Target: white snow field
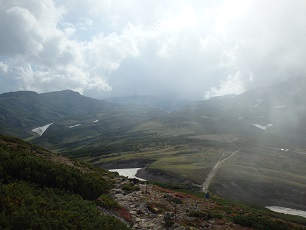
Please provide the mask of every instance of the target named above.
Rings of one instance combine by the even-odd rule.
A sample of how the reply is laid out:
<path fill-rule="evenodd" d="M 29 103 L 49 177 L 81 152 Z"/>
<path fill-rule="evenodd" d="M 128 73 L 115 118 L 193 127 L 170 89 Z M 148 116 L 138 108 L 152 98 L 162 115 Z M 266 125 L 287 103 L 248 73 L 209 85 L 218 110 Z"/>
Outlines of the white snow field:
<path fill-rule="evenodd" d="M 268 124 L 265 126 L 257 124 L 251 124 L 254 126 L 258 128 L 264 130 L 268 130 L 266 129 L 273 126 L 273 124 Z"/>
<path fill-rule="evenodd" d="M 265 208 L 272 210 L 272 211 L 286 214 L 295 215 L 301 216 L 306 218 L 306 211 L 299 210 L 282 207 L 274 206 L 268 206 Z"/>
<path fill-rule="evenodd" d="M 49 128 L 49 126 L 53 124 L 54 123 L 49 123 L 51 124 L 48 124 L 44 126 L 35 128 L 30 131 L 37 133 L 39 136 L 42 136 L 45 131 Z"/>

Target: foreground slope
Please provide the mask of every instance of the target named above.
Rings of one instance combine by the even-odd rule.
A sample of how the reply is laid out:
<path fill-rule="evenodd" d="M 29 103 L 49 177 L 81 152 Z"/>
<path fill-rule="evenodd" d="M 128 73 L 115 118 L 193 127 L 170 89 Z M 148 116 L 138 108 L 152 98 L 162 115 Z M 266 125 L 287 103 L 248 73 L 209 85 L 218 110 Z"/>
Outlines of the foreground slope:
<path fill-rule="evenodd" d="M 7 229 L 85 229 L 128 229 L 125 224 L 113 217 L 102 213 L 98 210 L 94 201 L 98 199 L 101 194 L 106 194 L 112 186 L 110 181 L 105 176 L 107 172 L 99 171 L 95 171 L 81 164 L 53 154 L 50 152 L 17 139 L 8 137 L 0 136 L 0 192 L 0 203 L 1 209 L 0 228 Z"/>
<path fill-rule="evenodd" d="M 7 229 L 116 229 L 128 229 L 127 224 L 131 225 L 134 229 L 242 229 L 249 227 L 256 229 L 305 229 L 305 219 L 277 214 L 270 211 L 250 207 L 242 204 L 229 202 L 216 197 L 204 201 L 203 194 L 197 193 L 199 197 L 182 192 L 163 188 L 150 184 L 149 185 L 119 177 L 116 174 L 93 168 L 53 153 L 15 138 L 0 136 L 0 173 L 1 177 L 0 190 L 0 205 L 1 209 L 0 228 Z M 125 224 L 118 220 L 118 215 L 126 219 Z M 116 215 L 115 218 L 109 214 Z"/>

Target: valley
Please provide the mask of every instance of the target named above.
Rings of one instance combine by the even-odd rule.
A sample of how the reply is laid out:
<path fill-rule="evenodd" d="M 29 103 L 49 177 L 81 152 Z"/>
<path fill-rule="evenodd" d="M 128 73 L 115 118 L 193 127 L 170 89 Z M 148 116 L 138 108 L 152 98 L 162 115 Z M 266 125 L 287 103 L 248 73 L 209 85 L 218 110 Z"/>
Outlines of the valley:
<path fill-rule="evenodd" d="M 144 101 L 138 96 L 133 104 L 133 98 L 128 98 L 126 103 L 122 97 L 119 104 L 114 103 L 115 99 L 106 101 L 89 98 L 72 91 L 60 91 L 40 95 L 33 92 L 14 92 L 0 95 L 1 122 L 1 133 L 20 137 L 61 154 L 84 161 L 92 165 L 108 169 L 119 168 L 142 168 L 136 175 L 153 182 L 165 183 L 197 191 L 208 190 L 212 195 L 263 207 L 276 206 L 306 210 L 305 192 L 306 188 L 306 134 L 304 127 L 306 123 L 306 103 L 296 101 L 297 96 L 303 96 L 303 92 L 291 93 L 292 85 L 285 90 L 286 82 L 279 85 L 253 90 L 240 95 L 232 95 L 196 102 L 175 102 L 169 111 L 159 105 L 163 99 L 146 97 Z M 44 130 L 45 125 L 53 123 Z M 38 130 L 38 134 L 31 131 Z"/>

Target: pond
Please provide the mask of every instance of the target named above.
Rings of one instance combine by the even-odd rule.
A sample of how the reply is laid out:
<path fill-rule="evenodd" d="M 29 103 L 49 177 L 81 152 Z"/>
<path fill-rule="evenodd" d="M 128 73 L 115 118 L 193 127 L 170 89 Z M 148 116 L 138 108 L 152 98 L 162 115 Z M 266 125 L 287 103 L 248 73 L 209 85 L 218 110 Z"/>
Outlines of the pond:
<path fill-rule="evenodd" d="M 119 174 L 119 175 L 124 176 L 130 178 L 136 178 L 140 180 L 145 181 L 144 179 L 136 177 L 136 174 L 139 169 L 142 169 L 140 168 L 125 168 L 121 169 L 109 169 L 109 171 L 116 172 L 120 173 Z"/>

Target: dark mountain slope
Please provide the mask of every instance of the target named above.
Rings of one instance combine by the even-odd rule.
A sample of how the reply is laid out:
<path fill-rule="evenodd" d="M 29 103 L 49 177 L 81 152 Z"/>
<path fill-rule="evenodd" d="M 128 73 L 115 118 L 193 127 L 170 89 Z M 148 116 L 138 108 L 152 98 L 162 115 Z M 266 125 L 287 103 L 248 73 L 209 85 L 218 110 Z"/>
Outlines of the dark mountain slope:
<path fill-rule="evenodd" d="M 31 134 L 31 129 L 53 122 L 57 121 L 62 118 L 76 115 L 81 116 L 85 114 L 93 113 L 99 111 L 107 110 L 111 108 L 115 108 L 116 106 L 106 102 L 90 98 L 83 96 L 78 93 L 68 90 L 41 94 L 33 92 L 25 92 L 21 91 L 19 92 L 5 93 L 0 95 L 0 133 L 7 134 L 25 138 Z"/>
<path fill-rule="evenodd" d="M 55 122 L 56 127 L 52 127 L 53 130 L 59 130 L 55 128 L 69 127 L 81 123 L 88 123 L 90 130 L 95 121 L 102 120 L 107 124 L 101 129 L 108 130 L 110 125 L 113 128 L 123 128 L 132 124 L 144 121 L 153 117 L 158 117 L 165 113 L 161 110 L 138 105 L 126 105 L 122 106 L 86 97 L 79 94 L 79 93 L 68 90 L 39 94 L 32 92 L 19 92 L 7 93 L 0 95 L 0 133 L 25 138 L 33 136 L 32 129 L 43 126 L 47 124 Z M 101 131 L 97 130 L 98 134 Z"/>
<path fill-rule="evenodd" d="M 1 209 L 0 228 L 7 229 L 106 229 L 128 229 L 125 224 L 111 216 L 103 214 L 98 210 L 94 201 L 98 199 L 100 195 L 108 193 L 108 189 L 112 188 L 112 183 L 108 171 L 97 170 L 93 169 L 74 161 L 56 155 L 48 151 L 20 140 L 8 137 L 0 136 L 0 204 Z"/>

